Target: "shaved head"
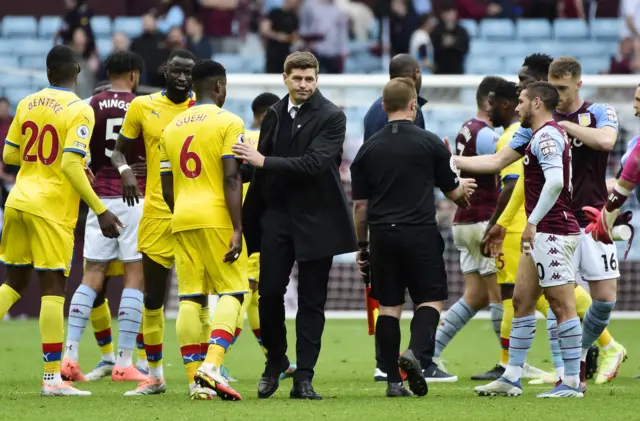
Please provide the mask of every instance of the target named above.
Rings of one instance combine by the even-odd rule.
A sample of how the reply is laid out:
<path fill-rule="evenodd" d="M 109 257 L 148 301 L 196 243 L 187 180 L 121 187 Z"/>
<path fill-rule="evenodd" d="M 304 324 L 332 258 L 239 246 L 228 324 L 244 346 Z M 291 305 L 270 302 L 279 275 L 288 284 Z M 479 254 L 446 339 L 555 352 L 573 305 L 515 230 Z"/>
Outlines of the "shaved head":
<path fill-rule="evenodd" d="M 390 59 L 389 70 L 389 75 L 390 79 L 393 79 L 401 77 L 407 77 L 412 79 L 416 87 L 416 92 L 420 93 L 421 87 L 422 77 L 419 63 L 417 61 L 414 57 L 408 54 L 399 54 Z"/>

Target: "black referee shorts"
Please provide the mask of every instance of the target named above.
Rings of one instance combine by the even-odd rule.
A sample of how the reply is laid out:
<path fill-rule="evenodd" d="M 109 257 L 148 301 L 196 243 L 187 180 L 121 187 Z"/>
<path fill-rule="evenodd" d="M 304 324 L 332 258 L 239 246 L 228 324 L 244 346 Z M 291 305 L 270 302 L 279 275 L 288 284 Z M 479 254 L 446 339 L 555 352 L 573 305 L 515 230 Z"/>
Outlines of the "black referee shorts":
<path fill-rule="evenodd" d="M 416 304 L 446 300 L 448 295 L 447 284 L 447 277 L 443 255 L 445 245 L 436 225 L 415 226 L 411 225 L 370 226 L 370 257 L 372 289 L 381 306 L 391 307 L 401 305 L 405 302 L 405 294 L 408 289 L 411 300 Z"/>

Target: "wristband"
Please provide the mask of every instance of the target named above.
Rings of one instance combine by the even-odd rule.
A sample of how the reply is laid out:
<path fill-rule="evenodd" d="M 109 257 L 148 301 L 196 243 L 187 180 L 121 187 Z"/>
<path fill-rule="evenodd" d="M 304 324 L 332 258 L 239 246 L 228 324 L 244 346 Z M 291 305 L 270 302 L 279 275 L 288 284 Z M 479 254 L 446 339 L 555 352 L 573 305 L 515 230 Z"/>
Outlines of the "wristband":
<path fill-rule="evenodd" d="M 365 249 L 369 247 L 369 242 L 367 241 L 359 241 L 357 245 L 359 249 Z"/>
<path fill-rule="evenodd" d="M 121 174 L 126 170 L 132 168 L 128 165 L 126 164 L 121 166 L 117 169 L 120 174 Z"/>

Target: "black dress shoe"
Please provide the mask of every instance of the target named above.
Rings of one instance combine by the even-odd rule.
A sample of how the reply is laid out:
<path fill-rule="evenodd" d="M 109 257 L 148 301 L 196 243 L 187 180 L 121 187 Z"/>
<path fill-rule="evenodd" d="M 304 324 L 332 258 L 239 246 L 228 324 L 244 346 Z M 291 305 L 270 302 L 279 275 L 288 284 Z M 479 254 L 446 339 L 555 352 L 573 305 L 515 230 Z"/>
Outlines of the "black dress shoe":
<path fill-rule="evenodd" d="M 279 377 L 274 377 L 263 375 L 259 381 L 258 390 L 258 399 L 265 399 L 271 397 L 277 390 L 279 386 Z"/>
<path fill-rule="evenodd" d="M 316 393 L 313 388 L 312 384 L 310 380 L 304 380 L 299 382 L 294 382 L 294 385 L 290 393 L 290 398 L 293 399 L 319 400 L 322 400 L 322 396 Z"/>
<path fill-rule="evenodd" d="M 413 393 L 404 387 L 402 382 L 399 383 L 389 382 L 388 383 L 386 394 L 387 397 L 408 397 L 413 396 Z"/>

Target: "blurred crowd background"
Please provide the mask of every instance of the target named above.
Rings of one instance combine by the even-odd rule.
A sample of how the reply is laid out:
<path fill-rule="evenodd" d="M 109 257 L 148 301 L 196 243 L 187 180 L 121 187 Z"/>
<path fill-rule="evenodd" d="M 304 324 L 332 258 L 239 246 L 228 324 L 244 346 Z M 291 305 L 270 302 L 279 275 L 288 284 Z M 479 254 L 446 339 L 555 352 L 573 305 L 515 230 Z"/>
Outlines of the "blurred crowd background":
<path fill-rule="evenodd" d="M 360 79 L 386 74 L 389 57 L 399 53 L 410 53 L 420 62 L 424 76 L 421 94 L 430 101 L 423 109 L 427 128 L 443 137 L 455 137 L 462 123 L 475 115 L 475 85 L 456 86 L 455 75 L 516 75 L 526 54 L 545 53 L 553 57 L 572 55 L 581 62 L 584 74 L 632 75 L 640 72 L 640 0 L 106 0 L 0 0 L 0 140 L 5 138 L 16 104 L 28 94 L 46 86 L 45 57 L 52 44 L 68 43 L 76 52 L 81 69 L 77 94 L 83 98 L 90 97 L 96 84 L 106 78 L 102 62 L 112 51 L 131 50 L 141 55 L 145 61 L 140 94 L 158 90 L 164 85 L 163 66 L 171 50 L 187 47 L 199 58 L 212 58 L 222 63 L 229 73 L 262 80 L 265 74 L 281 74 L 285 57 L 294 50 L 310 50 L 320 59 L 320 90 L 345 110 L 348 120 L 343 169 L 344 188 L 350 193 L 348 166 L 362 142 L 364 113 L 380 94 L 381 85 L 357 88 L 329 82 L 322 75 L 355 75 Z M 640 128 L 632 106 L 636 82 L 613 89 L 587 83 L 581 90 L 583 98 L 611 103 L 618 109 L 621 125 L 619 141 L 609 161 L 610 174 L 616 172 L 627 142 Z M 329 308 L 340 309 L 359 307 L 362 303 L 357 271 L 351 260 L 337 260 L 332 277 L 341 281 L 331 285 Z M 248 87 L 239 82 L 231 84 L 225 107 L 249 121 L 251 99 L 265 90 L 285 95 L 281 82 Z M 447 257 L 453 301 L 462 290 L 456 252 L 449 235 L 454 206 L 450 201 L 439 201 L 438 221 L 447 242 Z M 624 274 L 620 290 L 629 294 L 621 308 L 640 309 L 640 284 L 625 281 L 635 279 L 640 267 L 640 247 L 633 248 L 629 264 L 620 263 Z M 4 199 L 15 182 L 16 168 L 0 167 L 0 182 Z M 454 76 L 447 85 L 429 78 L 429 74 Z M 84 221 L 78 221 L 77 246 L 81 250 Z M 635 197 L 630 206 L 638 209 Z"/>

